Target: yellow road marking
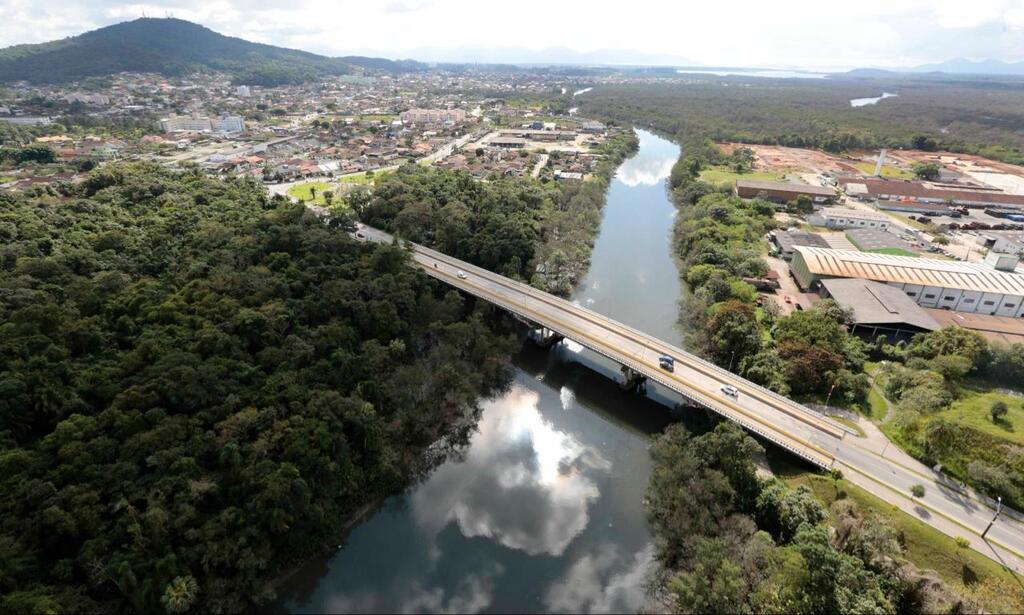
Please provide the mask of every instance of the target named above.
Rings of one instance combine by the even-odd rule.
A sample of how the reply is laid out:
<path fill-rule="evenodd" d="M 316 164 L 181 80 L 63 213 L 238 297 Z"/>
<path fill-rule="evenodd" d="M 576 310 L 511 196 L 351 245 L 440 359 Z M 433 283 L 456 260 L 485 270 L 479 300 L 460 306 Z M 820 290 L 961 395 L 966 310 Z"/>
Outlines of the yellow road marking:
<path fill-rule="evenodd" d="M 835 461 L 835 457 L 820 447 L 799 437 L 777 429 L 774 425 L 738 406 L 729 401 L 721 399 L 703 388 L 684 381 L 675 375 L 666 373 L 670 379 L 708 399 L 724 405 L 731 410 L 744 416 L 764 426 L 770 431 L 801 444 L 805 447 L 818 453 L 830 462 L 822 465 L 828 466 Z M 577 336 L 587 338 L 594 344 L 612 354 L 626 354 L 602 342 L 599 338 L 570 325 L 560 325 L 573 331 Z M 477 291 L 492 296 L 492 301 L 500 303 L 509 301 L 493 291 L 477 285 L 472 285 Z M 523 306 L 515 307 L 530 313 L 539 320 L 547 320 L 550 318 L 533 309 Z M 430 267 L 423 268 L 435 275 L 458 279 L 456 275 Z M 653 371 L 653 364 L 644 362 L 644 366 Z M 470 285 L 468 281 L 464 280 L 465 284 Z"/>
<path fill-rule="evenodd" d="M 650 351 L 662 352 L 651 345 L 649 341 L 632 333 L 612 329 L 609 324 L 569 302 L 564 302 L 568 308 L 557 301 L 545 296 L 543 292 L 524 285 L 522 290 L 509 281 L 503 280 L 501 276 L 467 263 L 465 263 L 437 251 L 437 255 L 420 252 L 426 258 L 439 258 L 450 266 L 472 268 L 480 271 L 479 276 L 516 292 L 527 295 L 563 311 L 570 311 L 596 325 L 622 337 L 629 339 Z M 843 433 L 829 425 L 801 412 L 795 412 L 785 407 L 756 389 L 751 388 L 737 377 L 736 383 L 748 394 L 758 399 L 763 403 L 776 409 L 810 426 L 820 430 L 838 439 L 843 439 Z M 688 359 L 684 350 L 682 362 L 692 369 L 713 379 L 720 380 L 717 375 L 698 362 Z"/>

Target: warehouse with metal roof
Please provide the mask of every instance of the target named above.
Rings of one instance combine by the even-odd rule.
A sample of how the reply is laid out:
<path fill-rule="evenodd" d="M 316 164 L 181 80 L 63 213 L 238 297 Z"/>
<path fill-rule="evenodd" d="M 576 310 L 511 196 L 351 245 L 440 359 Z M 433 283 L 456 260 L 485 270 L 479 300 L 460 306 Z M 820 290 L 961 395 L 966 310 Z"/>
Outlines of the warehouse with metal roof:
<path fill-rule="evenodd" d="M 936 330 L 942 327 L 915 301 L 901 290 L 890 285 L 863 279 L 843 278 L 821 280 L 824 293 L 852 311 L 852 321 L 851 332 L 866 332 L 872 338 L 881 333 L 892 339 L 907 338 L 917 333 Z"/>
<path fill-rule="evenodd" d="M 844 250 L 796 246 L 794 250 L 790 271 L 803 289 L 817 290 L 825 278 L 854 278 L 872 280 L 899 288 L 923 307 L 947 309 L 966 312 L 1015 317 L 1024 317 L 1024 275 L 1002 272 L 980 264 Z"/>
<path fill-rule="evenodd" d="M 785 202 L 795 200 L 801 196 L 805 196 L 816 201 L 826 201 L 831 200 L 836 196 L 834 188 L 784 182 L 757 180 L 738 179 L 735 183 L 737 195 L 744 198 L 753 198 L 761 196 L 769 200 Z"/>

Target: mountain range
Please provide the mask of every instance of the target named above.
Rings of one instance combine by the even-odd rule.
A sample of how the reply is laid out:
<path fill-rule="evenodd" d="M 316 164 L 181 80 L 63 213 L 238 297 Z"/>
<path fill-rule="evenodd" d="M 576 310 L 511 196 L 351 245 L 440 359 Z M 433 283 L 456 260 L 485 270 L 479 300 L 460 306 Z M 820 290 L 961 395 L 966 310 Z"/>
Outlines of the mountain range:
<path fill-rule="evenodd" d="M 1006 62 L 994 59 L 976 60 L 971 60 L 963 58 L 957 58 L 938 63 L 920 65 L 908 70 L 908 72 L 938 72 L 954 74 L 1000 75 L 1024 75 L 1024 62 Z"/>
<path fill-rule="evenodd" d="M 405 72 L 426 70 L 428 65 L 421 62 L 361 56 L 328 57 L 304 51 L 257 43 L 223 35 L 197 24 L 175 18 L 140 18 L 49 43 L 17 45 L 0 50 L 0 82 L 26 81 L 35 84 L 60 83 L 124 72 L 149 72 L 178 77 L 194 72 L 213 71 L 229 73 L 235 82 L 253 85 L 282 85 L 355 72 Z M 475 64 L 533 65 L 646 66 L 693 66 L 693 62 L 680 56 L 608 49 L 584 52 L 558 47 L 543 49 L 460 47 L 419 49 L 414 56 L 436 62 L 465 62 L 468 57 Z M 906 68 L 862 68 L 846 73 L 855 76 L 879 76 L 914 73 L 966 75 L 1024 76 L 1024 62 L 958 59 Z"/>
<path fill-rule="evenodd" d="M 348 74 L 358 69 L 393 72 L 423 69 L 425 65 L 410 61 L 399 61 L 358 56 L 332 58 L 303 51 L 250 42 L 239 38 L 225 36 L 197 24 L 175 18 L 141 18 L 102 28 L 69 38 L 40 44 L 17 45 L 0 50 L 0 82 L 25 81 L 33 83 L 58 83 L 124 72 L 151 72 L 175 77 L 199 71 L 218 71 L 230 74 L 236 82 L 257 85 L 278 85 L 305 81 L 329 75 Z"/>

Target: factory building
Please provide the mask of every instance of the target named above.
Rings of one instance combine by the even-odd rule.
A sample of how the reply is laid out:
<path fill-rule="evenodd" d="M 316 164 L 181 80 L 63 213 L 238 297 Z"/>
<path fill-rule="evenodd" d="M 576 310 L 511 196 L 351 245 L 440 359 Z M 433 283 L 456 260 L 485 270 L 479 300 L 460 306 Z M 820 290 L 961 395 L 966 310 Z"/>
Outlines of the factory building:
<path fill-rule="evenodd" d="M 837 278 L 853 278 L 871 280 L 899 288 L 923 307 L 944 309 L 999 316 L 1024 317 L 1024 275 L 1006 272 L 981 264 L 853 251 L 798 246 L 794 248 L 791 271 L 798 284 L 805 290 L 819 290 L 823 280 Z"/>
<path fill-rule="evenodd" d="M 817 202 L 831 201 L 835 196 L 835 191 L 831 188 L 782 182 L 757 180 L 748 180 L 738 179 L 736 183 L 736 192 L 738 196 L 745 198 L 754 198 L 760 196 L 772 201 L 783 202 L 793 201 L 802 196 L 806 196 Z"/>
<path fill-rule="evenodd" d="M 842 229 L 853 228 L 871 228 L 884 230 L 889 227 L 891 220 L 888 216 L 873 211 L 857 210 L 848 208 L 832 207 L 822 208 L 818 215 L 824 220 L 826 227 Z"/>

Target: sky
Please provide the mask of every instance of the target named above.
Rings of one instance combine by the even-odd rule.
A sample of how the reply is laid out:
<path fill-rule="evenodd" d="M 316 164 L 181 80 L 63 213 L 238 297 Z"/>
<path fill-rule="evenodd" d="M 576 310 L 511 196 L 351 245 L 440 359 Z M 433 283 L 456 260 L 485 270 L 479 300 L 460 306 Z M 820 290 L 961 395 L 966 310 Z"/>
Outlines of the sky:
<path fill-rule="evenodd" d="M 1024 0 L 775 0 L 622 0 L 615 2 L 600 0 L 287 0 L 177 0 L 129 3 L 106 0 L 1 0 L 0 5 L 0 46 L 48 41 L 145 15 L 152 17 L 172 16 L 199 23 L 226 35 L 329 55 L 355 54 L 436 61 L 579 61 L 583 62 L 804 68 L 904 67 L 954 58 L 1024 60 Z"/>

